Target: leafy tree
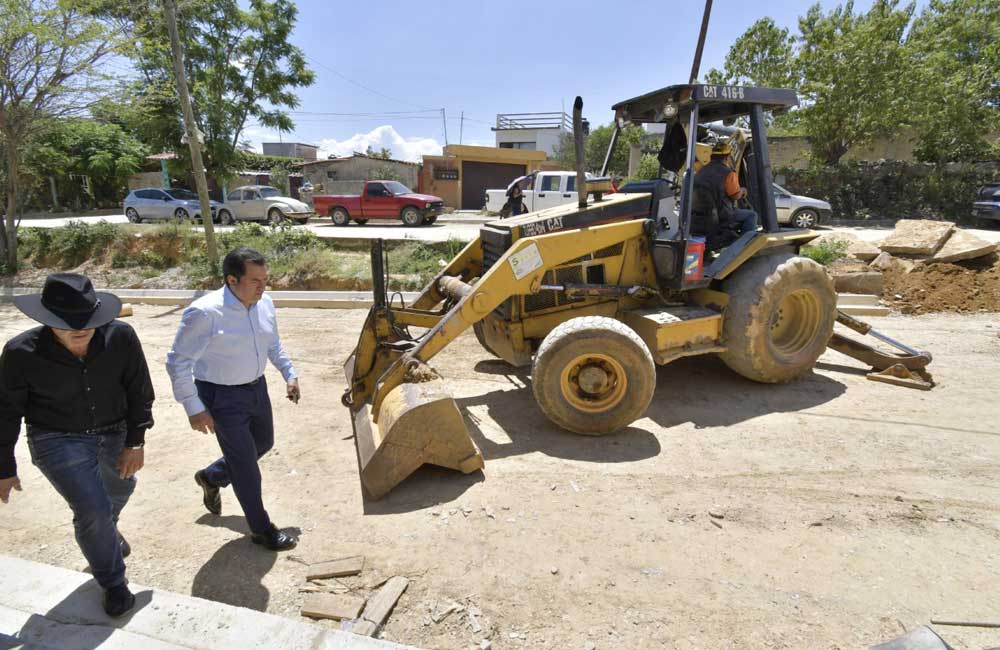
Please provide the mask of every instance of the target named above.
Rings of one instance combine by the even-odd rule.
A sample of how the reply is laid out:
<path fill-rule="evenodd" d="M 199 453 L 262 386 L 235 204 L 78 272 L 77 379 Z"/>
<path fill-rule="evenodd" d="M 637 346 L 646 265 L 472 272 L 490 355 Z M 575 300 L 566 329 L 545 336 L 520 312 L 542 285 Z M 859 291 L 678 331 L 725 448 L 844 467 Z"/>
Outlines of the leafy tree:
<path fill-rule="evenodd" d="M 1000 4 L 994 0 L 933 0 L 915 20 L 908 38 L 908 45 L 913 55 L 915 83 L 913 114 L 920 115 L 916 156 L 924 161 L 941 162 L 982 158 L 998 151 L 1000 143 L 993 143 L 993 153 L 986 135 L 1000 130 Z"/>
<path fill-rule="evenodd" d="M 725 59 L 724 72 L 712 69 L 706 80 L 711 84 L 738 83 L 769 87 L 786 87 L 796 85 L 799 80 L 796 76 L 794 50 L 794 40 L 787 29 L 778 27 L 772 19 L 768 17 L 758 20 L 733 43 Z"/>
<path fill-rule="evenodd" d="M 585 166 L 587 171 L 600 172 L 614 129 L 613 123 L 591 129 L 590 134 L 586 137 L 584 145 Z M 642 143 L 644 132 L 639 126 L 629 125 L 620 133 L 608 167 L 608 174 L 627 175 L 630 145 Z M 559 163 L 567 169 L 575 169 L 576 159 L 574 142 L 572 133 L 563 133 L 553 157 Z"/>
<path fill-rule="evenodd" d="M 392 153 L 390 149 L 383 147 L 378 150 L 380 151 L 375 151 L 371 145 L 368 146 L 364 155 L 368 157 L 377 159 L 388 160 L 392 158 Z"/>
<path fill-rule="evenodd" d="M 0 0 L 0 133 L 5 155 L 6 189 L 6 209 L 4 227 L 0 236 L 0 252 L 8 268 L 15 268 L 17 260 L 17 236 L 15 218 L 19 204 L 18 195 L 22 181 L 21 165 L 24 146 L 28 139 L 50 120 L 81 112 L 93 102 L 99 90 L 101 78 L 96 66 L 114 52 L 115 41 L 104 23 L 87 15 L 85 3 L 54 0 Z"/>
<path fill-rule="evenodd" d="M 286 196 L 291 196 L 291 192 L 289 178 L 289 173 L 287 169 L 279 166 L 276 166 L 270 169 L 270 177 L 271 185 L 278 189 Z"/>
<path fill-rule="evenodd" d="M 218 179 L 230 178 L 236 170 L 242 133 L 251 122 L 283 132 L 294 131 L 294 124 L 286 109 L 298 107 L 299 101 L 294 89 L 311 85 L 316 75 L 307 67 L 303 52 L 288 40 L 297 18 L 297 6 L 290 0 L 251 0 L 245 8 L 238 0 L 192 0 L 185 3 L 178 17 L 181 36 L 184 43 L 186 76 L 190 85 L 196 120 L 205 138 L 204 154 L 207 171 Z M 115 18 L 135 38 L 136 46 L 130 53 L 143 78 L 137 87 L 139 98 L 154 118 L 148 121 L 133 119 L 134 128 L 142 131 L 159 126 L 157 138 L 178 152 L 184 151 L 178 136 L 182 132 L 180 113 L 173 90 L 172 64 L 159 4 L 153 0 L 133 0 L 123 6 L 120 0 L 105 0 L 104 11 Z"/>
<path fill-rule="evenodd" d="M 643 154 L 637 167 L 636 172 L 630 180 L 648 180 L 658 178 L 660 173 L 660 165 L 656 156 L 651 154 Z"/>
<path fill-rule="evenodd" d="M 145 147 L 135 138 L 126 133 L 119 125 L 102 123 L 92 119 L 77 118 L 50 122 L 47 128 L 32 138 L 29 146 L 25 148 L 24 168 L 36 176 L 53 178 L 53 183 L 72 174 L 90 177 L 89 187 L 92 193 L 88 202 L 93 202 L 98 199 L 118 201 L 124 193 L 127 177 L 141 169 L 147 154 Z"/>
<path fill-rule="evenodd" d="M 392 166 L 384 164 L 371 170 L 369 174 L 369 180 L 393 180 L 402 182 L 403 180 L 399 173 Z"/>

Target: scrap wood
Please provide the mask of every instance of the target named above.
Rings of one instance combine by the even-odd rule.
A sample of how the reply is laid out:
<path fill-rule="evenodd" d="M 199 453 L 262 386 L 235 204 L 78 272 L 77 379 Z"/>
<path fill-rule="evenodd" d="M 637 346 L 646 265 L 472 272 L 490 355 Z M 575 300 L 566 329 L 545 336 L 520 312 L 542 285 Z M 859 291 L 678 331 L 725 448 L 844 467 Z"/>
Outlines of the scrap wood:
<path fill-rule="evenodd" d="M 314 593 L 307 598 L 301 609 L 301 614 L 310 618 L 339 620 L 348 619 L 355 619 L 360 614 L 365 603 L 364 599 L 359 597 L 324 593 Z"/>
<path fill-rule="evenodd" d="M 969 627 L 992 628 L 1000 628 L 1000 622 L 984 622 L 962 621 L 953 621 L 932 619 L 931 623 L 936 625 Z"/>
<path fill-rule="evenodd" d="M 352 622 L 350 629 L 352 633 L 368 636 L 373 636 L 377 629 L 381 627 L 390 614 L 396 603 L 408 586 L 408 579 L 402 576 L 395 576 L 388 581 L 376 594 L 369 599 L 359 620 Z"/>
<path fill-rule="evenodd" d="M 315 564 L 308 566 L 306 577 L 307 580 L 321 579 L 342 577 L 356 575 L 362 572 L 365 560 L 364 556 L 353 556 Z"/>

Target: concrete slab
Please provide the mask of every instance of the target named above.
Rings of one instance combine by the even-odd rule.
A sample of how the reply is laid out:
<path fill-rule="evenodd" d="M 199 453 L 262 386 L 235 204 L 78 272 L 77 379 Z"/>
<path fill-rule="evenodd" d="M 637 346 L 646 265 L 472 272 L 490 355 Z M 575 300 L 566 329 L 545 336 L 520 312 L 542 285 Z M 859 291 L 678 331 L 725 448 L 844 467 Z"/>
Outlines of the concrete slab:
<path fill-rule="evenodd" d="M 894 230 L 879 246 L 880 250 L 893 254 L 899 254 L 917 256 L 930 256 L 936 253 L 955 228 L 954 223 L 935 221 L 907 219 L 898 221 Z"/>
<path fill-rule="evenodd" d="M 269 650 L 400 650 L 413 647 L 321 627 L 308 623 L 184 595 L 132 585 L 138 603 L 130 616 L 110 620 L 101 609 L 101 590 L 89 575 L 0 554 L 0 648 L 29 648 L 41 650 L 77 650 L 81 648 L 98 648 L 113 650 L 246 650 L 265 647 Z"/>
<path fill-rule="evenodd" d="M 839 274 L 834 277 L 834 282 L 836 291 L 842 293 L 869 294 L 880 295 L 883 291 L 884 285 L 884 281 L 882 273 L 875 271 L 869 272 L 859 272 Z"/>
<path fill-rule="evenodd" d="M 973 259 L 987 255 L 996 251 L 998 245 L 984 240 L 964 230 L 956 229 L 940 249 L 932 256 L 931 261 L 938 262 L 954 262 L 964 260 Z"/>

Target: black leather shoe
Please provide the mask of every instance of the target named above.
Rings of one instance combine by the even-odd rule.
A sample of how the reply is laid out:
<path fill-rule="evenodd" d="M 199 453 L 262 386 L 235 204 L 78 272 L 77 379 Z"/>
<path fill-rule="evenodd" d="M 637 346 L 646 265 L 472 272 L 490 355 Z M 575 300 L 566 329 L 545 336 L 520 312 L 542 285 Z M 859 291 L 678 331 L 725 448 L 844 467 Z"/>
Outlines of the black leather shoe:
<path fill-rule="evenodd" d="M 264 546 L 270 550 L 275 551 L 287 550 L 296 547 L 297 541 L 295 538 L 279 530 L 272 524 L 270 529 L 267 533 L 251 535 L 251 541 L 256 544 Z"/>
<path fill-rule="evenodd" d="M 131 548 L 129 544 L 125 538 L 119 533 L 118 536 L 120 546 L 123 558 L 127 558 L 131 552 Z"/>
<path fill-rule="evenodd" d="M 199 470 L 195 475 L 195 481 L 203 490 L 203 503 L 206 508 L 211 514 L 221 515 L 221 500 L 219 488 L 211 484 L 206 477 L 204 470 Z"/>
<path fill-rule="evenodd" d="M 120 586 L 105 590 L 103 606 L 106 613 L 109 617 L 116 618 L 123 615 L 132 609 L 135 603 L 135 597 L 125 583 Z"/>

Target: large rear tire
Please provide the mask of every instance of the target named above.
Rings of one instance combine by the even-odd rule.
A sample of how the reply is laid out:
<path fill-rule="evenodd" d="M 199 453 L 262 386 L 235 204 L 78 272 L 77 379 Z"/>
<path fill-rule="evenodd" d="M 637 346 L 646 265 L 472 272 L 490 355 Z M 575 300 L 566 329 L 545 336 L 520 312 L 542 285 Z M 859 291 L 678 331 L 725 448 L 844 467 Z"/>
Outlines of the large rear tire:
<path fill-rule="evenodd" d="M 723 289 L 730 297 L 724 314 L 723 337 L 728 350 L 719 355 L 731 369 L 749 379 L 765 383 L 784 383 L 808 373 L 825 350 L 833 329 L 836 313 L 837 298 L 832 278 L 821 265 L 812 260 L 787 253 L 773 253 L 751 259 L 724 282 Z"/>
<path fill-rule="evenodd" d="M 559 325 L 546 336 L 537 352 L 532 369 L 532 389 L 539 407 L 552 422 L 563 428 L 585 435 L 603 435 L 625 428 L 645 413 L 655 390 L 655 367 L 650 351 L 638 334 L 622 322 L 607 317 L 589 316 L 574 318 Z"/>

